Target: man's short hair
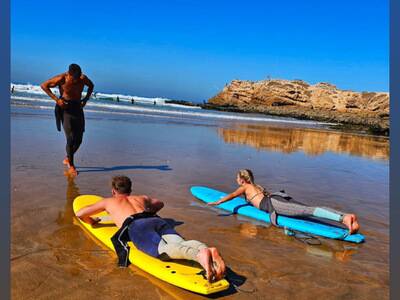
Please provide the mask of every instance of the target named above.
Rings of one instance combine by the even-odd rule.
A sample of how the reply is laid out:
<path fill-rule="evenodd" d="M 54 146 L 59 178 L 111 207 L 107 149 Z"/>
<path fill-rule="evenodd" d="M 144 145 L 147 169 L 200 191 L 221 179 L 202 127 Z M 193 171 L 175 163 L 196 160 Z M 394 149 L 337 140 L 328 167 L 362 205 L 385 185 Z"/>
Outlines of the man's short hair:
<path fill-rule="evenodd" d="M 131 180 L 126 176 L 116 176 L 112 178 L 112 188 L 121 194 L 130 194 L 132 190 L 131 191 L 132 184 Z"/>
<path fill-rule="evenodd" d="M 75 63 L 71 64 L 70 63 L 68 73 L 76 79 L 80 77 L 82 73 L 81 68 L 78 64 L 73 64 Z"/>

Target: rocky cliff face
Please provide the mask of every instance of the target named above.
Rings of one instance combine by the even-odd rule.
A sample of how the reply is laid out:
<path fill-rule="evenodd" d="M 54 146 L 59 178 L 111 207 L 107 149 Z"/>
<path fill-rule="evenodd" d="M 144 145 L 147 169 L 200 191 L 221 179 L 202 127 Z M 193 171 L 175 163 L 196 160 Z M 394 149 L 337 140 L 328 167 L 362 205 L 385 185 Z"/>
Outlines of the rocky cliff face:
<path fill-rule="evenodd" d="M 208 101 L 210 108 L 214 108 L 238 110 L 246 112 L 255 112 L 317 120 L 331 121 L 340 123 L 366 126 L 384 132 L 389 130 L 389 94 L 378 92 L 356 92 L 337 89 L 335 86 L 328 83 L 319 83 L 315 85 L 310 85 L 304 81 L 298 80 L 291 81 L 287 80 L 268 80 L 255 82 L 249 81 L 233 80 L 230 84 L 226 86 L 221 92 Z"/>

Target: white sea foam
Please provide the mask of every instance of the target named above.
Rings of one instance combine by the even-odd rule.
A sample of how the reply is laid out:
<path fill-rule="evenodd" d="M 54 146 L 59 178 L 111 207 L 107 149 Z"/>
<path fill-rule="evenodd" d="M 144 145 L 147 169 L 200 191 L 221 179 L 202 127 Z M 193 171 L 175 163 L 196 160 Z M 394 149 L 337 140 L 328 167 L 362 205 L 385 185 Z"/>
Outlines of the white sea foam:
<path fill-rule="evenodd" d="M 104 98 L 111 99 L 109 98 L 116 100 L 118 96 L 120 101 L 129 102 L 133 99 L 137 102 L 149 103 L 153 104 L 155 100 L 157 105 L 165 105 L 170 106 L 172 105 L 164 102 L 167 100 L 171 100 L 167 98 L 157 97 L 152 98 L 148 97 L 143 97 L 132 95 L 118 94 L 95 92 L 92 96 L 93 99 L 95 94 L 97 99 L 106 99 Z M 14 91 L 19 92 L 24 92 L 32 94 L 42 95 L 46 95 L 39 85 L 25 84 L 19 84 L 11 83 L 10 88 L 14 87 Z M 51 88 L 52 92 L 59 96 L 59 92 L 58 88 Z M 82 95 L 87 95 L 84 91 Z"/>
<path fill-rule="evenodd" d="M 17 84 L 11 83 L 10 86 L 10 88 L 14 87 L 14 91 L 21 92 L 26 92 L 31 94 L 35 94 L 46 95 L 46 93 L 42 90 L 40 86 L 36 85 L 28 84 Z M 52 92 L 56 94 L 56 95 L 60 95 L 59 94 L 58 88 L 51 88 Z"/>
<path fill-rule="evenodd" d="M 148 116 L 155 115 L 171 116 L 185 118 L 195 117 L 198 118 L 208 118 L 232 121 L 262 122 L 271 123 L 280 123 L 306 125 L 314 125 L 331 124 L 312 121 L 297 120 L 291 119 L 272 118 L 265 116 L 266 117 L 248 116 L 242 116 L 238 114 L 232 113 L 211 112 L 203 110 L 195 111 L 185 110 L 187 111 L 179 110 L 165 109 L 154 107 L 133 106 L 129 106 L 118 104 L 99 103 L 94 101 L 89 101 L 86 106 L 86 112 L 89 109 L 94 112 L 105 112 L 110 114 L 120 113 L 127 114 L 144 115 Z M 49 99 L 29 97 L 17 96 L 12 96 L 12 99 L 37 102 L 51 103 L 55 101 Z M 104 111 L 105 108 L 108 111 Z"/>
<path fill-rule="evenodd" d="M 152 98 L 143 97 L 131 95 L 117 94 L 112 94 L 97 92 L 96 94 L 96 98 L 98 99 L 102 99 L 106 98 L 108 99 L 112 98 L 112 99 L 116 100 L 118 96 L 120 101 L 129 102 L 133 99 L 137 102 L 155 103 L 153 102 L 155 101 L 157 105 L 162 105 L 166 104 L 164 100 L 170 100 L 170 99 L 158 97 Z"/>
<path fill-rule="evenodd" d="M 51 102 L 56 103 L 54 102 L 56 101 L 42 98 L 37 98 L 21 96 L 11 96 L 11 99 L 18 100 L 22 100 L 36 102 L 42 102 L 53 103 Z"/>

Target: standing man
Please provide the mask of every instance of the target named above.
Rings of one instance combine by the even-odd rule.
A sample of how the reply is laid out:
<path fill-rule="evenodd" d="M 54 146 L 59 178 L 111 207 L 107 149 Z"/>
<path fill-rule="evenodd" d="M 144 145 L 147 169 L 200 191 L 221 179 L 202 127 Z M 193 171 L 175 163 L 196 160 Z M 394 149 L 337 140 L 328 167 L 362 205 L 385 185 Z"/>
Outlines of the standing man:
<path fill-rule="evenodd" d="M 82 142 L 83 135 L 85 124 L 83 109 L 92 94 L 94 86 L 92 82 L 87 76 L 83 74 L 79 65 L 75 64 L 71 64 L 69 67 L 68 72 L 58 75 L 42 83 L 41 87 L 56 103 L 56 115 L 58 110 L 62 122 L 64 131 L 66 138 L 66 149 L 67 157 L 62 161 L 68 168 L 68 173 L 73 176 L 78 175 L 74 162 L 74 155 Z M 60 99 L 50 90 L 54 87 L 59 87 Z M 88 87 L 86 95 L 83 99 L 81 99 L 84 86 Z"/>

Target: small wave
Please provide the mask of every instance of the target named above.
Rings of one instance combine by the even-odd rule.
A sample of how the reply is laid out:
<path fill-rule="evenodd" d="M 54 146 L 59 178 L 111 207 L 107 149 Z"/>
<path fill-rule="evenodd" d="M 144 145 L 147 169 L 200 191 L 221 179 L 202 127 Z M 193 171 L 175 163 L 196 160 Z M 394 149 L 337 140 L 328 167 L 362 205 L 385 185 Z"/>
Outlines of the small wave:
<path fill-rule="evenodd" d="M 41 102 L 54 103 L 55 105 L 55 102 L 56 101 L 42 98 L 40 98 L 27 97 L 21 96 L 11 96 L 11 99 L 18 100 L 23 100 L 27 101 L 38 102 L 38 101 Z"/>
<path fill-rule="evenodd" d="M 220 112 L 212 113 L 201 110 L 197 111 L 191 111 L 188 109 L 187 111 L 181 110 L 164 109 L 160 108 L 136 106 L 129 106 L 117 104 L 97 103 L 94 101 L 89 101 L 86 106 L 86 111 L 91 108 L 92 111 L 103 112 L 105 111 L 111 114 L 116 113 L 115 111 L 125 112 L 127 114 L 132 113 L 149 115 L 156 114 L 166 116 L 185 117 L 208 118 L 232 121 L 262 122 L 269 123 L 299 124 L 300 125 L 326 125 L 332 123 L 327 123 L 312 121 L 285 119 L 265 117 L 241 116 L 237 114 Z M 35 101 L 37 102 L 54 103 L 54 101 L 49 99 L 15 96 L 10 97 L 16 100 Z M 100 110 L 93 110 L 94 108 L 98 108 Z"/>
<path fill-rule="evenodd" d="M 157 97 L 149 98 L 151 97 L 143 97 L 132 95 L 118 94 L 98 92 L 92 93 L 92 98 L 97 99 L 103 100 L 108 99 L 112 99 L 116 100 L 118 96 L 120 101 L 129 102 L 133 99 L 138 102 L 149 103 L 154 103 L 154 101 L 159 105 L 164 105 L 166 100 L 172 100 L 167 98 Z M 14 91 L 27 93 L 39 95 L 46 95 L 39 85 L 25 84 L 19 84 L 11 83 L 10 88 L 14 87 Z M 58 88 L 51 88 L 52 92 L 57 95 L 59 95 L 59 91 Z M 86 95 L 85 91 L 81 94 Z"/>

